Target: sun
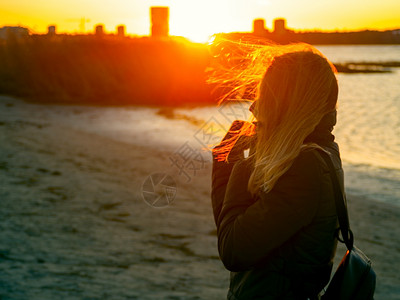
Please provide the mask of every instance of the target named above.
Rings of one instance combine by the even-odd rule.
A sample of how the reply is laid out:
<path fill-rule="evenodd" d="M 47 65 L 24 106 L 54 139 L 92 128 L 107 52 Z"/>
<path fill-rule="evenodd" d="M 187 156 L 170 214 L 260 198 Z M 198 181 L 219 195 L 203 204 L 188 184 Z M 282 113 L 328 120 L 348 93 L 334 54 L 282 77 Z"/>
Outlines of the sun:
<path fill-rule="evenodd" d="M 214 33 L 225 32 L 231 31 L 231 26 L 232 22 L 231 18 L 227 12 L 228 2 L 227 0 L 217 1 L 212 0 L 194 1 L 182 0 L 170 4 L 170 15 L 169 19 L 170 27 L 170 35 L 181 36 L 185 37 L 194 42 L 204 43 L 207 42 Z"/>
<path fill-rule="evenodd" d="M 188 39 L 193 42 L 198 43 L 207 43 L 211 37 L 214 33 L 213 29 L 212 28 L 208 30 L 194 26 L 190 26 L 192 27 L 184 27 L 180 29 L 175 31 L 176 30 L 170 31 L 171 35 L 182 36 Z"/>

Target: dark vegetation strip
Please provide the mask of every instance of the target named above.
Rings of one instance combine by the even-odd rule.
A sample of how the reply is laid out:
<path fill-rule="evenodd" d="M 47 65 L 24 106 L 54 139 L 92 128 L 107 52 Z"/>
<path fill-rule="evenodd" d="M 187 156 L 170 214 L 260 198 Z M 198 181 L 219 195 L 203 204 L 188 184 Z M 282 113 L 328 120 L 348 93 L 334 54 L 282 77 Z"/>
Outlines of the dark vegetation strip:
<path fill-rule="evenodd" d="M 206 47 L 174 41 L 155 41 L 148 39 L 141 40 L 137 39 L 134 43 L 132 39 L 110 40 L 104 40 L 93 38 L 77 38 L 51 40 L 43 38 L 36 38 L 21 42 L 11 42 L 0 44 L 0 93 L 13 95 L 26 98 L 40 102 L 53 102 L 75 104 L 80 103 L 102 105 L 128 105 L 133 104 L 156 105 L 177 105 L 194 103 L 211 102 L 210 92 L 211 88 L 207 86 L 204 72 L 209 62 L 209 56 Z"/>
<path fill-rule="evenodd" d="M 153 105 L 172 106 L 210 104 L 216 104 L 220 96 L 213 86 L 207 85 L 205 70 L 210 66 L 211 56 L 206 45 L 189 43 L 177 40 L 129 39 L 101 39 L 94 37 L 62 37 L 54 39 L 38 36 L 20 41 L 14 40 L 0 42 L 0 94 L 8 94 L 43 103 L 85 104 L 102 105 Z M 366 62 L 362 63 L 351 63 L 335 64 L 339 72 L 350 73 L 382 73 L 391 72 L 391 68 L 400 67 L 400 62 Z"/>

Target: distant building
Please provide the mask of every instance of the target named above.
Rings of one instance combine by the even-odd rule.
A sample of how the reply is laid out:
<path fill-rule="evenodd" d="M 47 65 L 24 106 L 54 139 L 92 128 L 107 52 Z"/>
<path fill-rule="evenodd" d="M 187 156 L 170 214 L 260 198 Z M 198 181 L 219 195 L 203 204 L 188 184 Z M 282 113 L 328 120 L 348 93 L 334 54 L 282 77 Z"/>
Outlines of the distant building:
<path fill-rule="evenodd" d="M 265 20 L 263 19 L 255 19 L 253 22 L 253 34 L 257 36 L 265 36 L 268 31 L 265 27 Z"/>
<path fill-rule="evenodd" d="M 125 35 L 125 26 L 123 25 L 121 25 L 117 27 L 117 36 L 120 37 L 124 37 Z"/>
<path fill-rule="evenodd" d="M 50 36 L 52 36 L 56 35 L 56 27 L 55 25 L 51 25 L 49 26 L 48 27 L 48 33 L 46 33 Z"/>
<path fill-rule="evenodd" d="M 104 33 L 103 25 L 96 25 L 95 30 L 95 35 L 99 37 L 101 37 L 105 34 Z"/>
<path fill-rule="evenodd" d="M 29 36 L 29 32 L 28 28 L 18 26 L 14 27 L 10 26 L 7 26 L 0 28 L 0 39 L 8 40 L 9 39 L 16 38 L 18 39 L 23 38 Z"/>
<path fill-rule="evenodd" d="M 169 8 L 167 7 L 151 7 L 151 33 L 152 37 L 168 37 L 169 33 Z"/>
<path fill-rule="evenodd" d="M 285 34 L 287 30 L 286 27 L 286 20 L 284 19 L 275 19 L 274 22 L 274 34 L 277 35 L 281 35 Z"/>

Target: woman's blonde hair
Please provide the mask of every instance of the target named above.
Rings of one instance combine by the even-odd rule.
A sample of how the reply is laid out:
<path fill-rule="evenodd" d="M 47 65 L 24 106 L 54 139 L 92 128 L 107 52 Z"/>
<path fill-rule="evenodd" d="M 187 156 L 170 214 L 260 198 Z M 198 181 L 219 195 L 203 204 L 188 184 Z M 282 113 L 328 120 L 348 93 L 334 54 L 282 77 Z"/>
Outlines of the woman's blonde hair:
<path fill-rule="evenodd" d="M 259 47 L 252 55 L 266 55 L 257 59 L 263 63 L 264 73 L 260 75 L 260 65 L 255 66 L 257 58 L 253 59 L 253 79 L 251 79 L 251 68 L 247 68 L 247 71 L 242 71 L 242 75 L 248 86 L 257 81 L 257 88 L 253 113 L 257 120 L 256 141 L 252 154 L 254 161 L 254 168 L 248 183 L 248 189 L 254 195 L 261 189 L 267 192 L 271 190 L 277 181 L 291 166 L 294 160 L 303 150 L 320 146 L 311 143 L 305 144 L 305 140 L 314 130 L 324 116 L 336 108 L 338 89 L 334 66 L 317 50 L 312 46 L 304 44 L 294 44 L 296 45 Z M 248 77 L 244 76 L 244 72 L 250 72 Z"/>

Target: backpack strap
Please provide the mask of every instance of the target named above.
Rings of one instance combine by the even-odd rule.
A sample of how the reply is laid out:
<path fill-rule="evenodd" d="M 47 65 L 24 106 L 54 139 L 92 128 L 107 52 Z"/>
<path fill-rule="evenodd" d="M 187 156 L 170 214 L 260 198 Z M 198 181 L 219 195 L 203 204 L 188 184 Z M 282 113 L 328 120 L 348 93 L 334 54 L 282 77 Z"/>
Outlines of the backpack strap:
<path fill-rule="evenodd" d="M 337 232 L 337 236 L 338 240 L 346 244 L 347 249 L 352 251 L 354 239 L 353 234 L 350 228 L 349 221 L 348 213 L 346 204 L 347 202 L 343 192 L 339 183 L 335 168 L 332 161 L 331 155 L 326 152 L 321 150 L 320 152 L 322 157 L 326 163 L 329 169 L 330 175 L 332 182 L 334 194 L 336 211 L 338 216 L 339 224 L 340 227 Z M 340 239 L 339 234 L 339 229 L 340 231 L 343 239 Z"/>

